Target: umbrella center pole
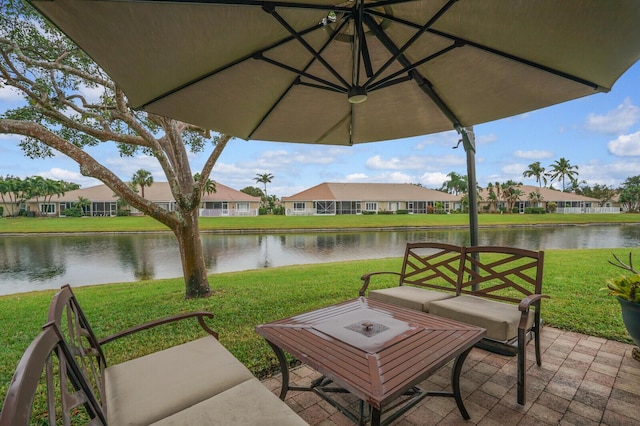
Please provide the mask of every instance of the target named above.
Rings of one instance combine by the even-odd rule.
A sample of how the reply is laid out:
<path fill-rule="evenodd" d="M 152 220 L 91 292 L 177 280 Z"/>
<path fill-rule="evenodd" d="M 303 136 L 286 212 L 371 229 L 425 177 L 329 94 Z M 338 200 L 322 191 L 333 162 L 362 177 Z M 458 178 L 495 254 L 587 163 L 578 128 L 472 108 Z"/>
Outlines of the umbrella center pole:
<path fill-rule="evenodd" d="M 475 164 L 475 136 L 472 125 L 471 127 L 462 127 L 455 129 L 462 135 L 463 145 L 466 154 L 467 168 L 468 193 L 470 237 L 470 246 L 478 246 L 478 214 L 477 191 L 476 173 Z M 471 254 L 475 259 L 479 259 L 479 253 L 475 252 Z M 473 262 L 472 269 L 477 272 L 477 265 Z M 478 290 L 476 284 L 472 290 Z"/>

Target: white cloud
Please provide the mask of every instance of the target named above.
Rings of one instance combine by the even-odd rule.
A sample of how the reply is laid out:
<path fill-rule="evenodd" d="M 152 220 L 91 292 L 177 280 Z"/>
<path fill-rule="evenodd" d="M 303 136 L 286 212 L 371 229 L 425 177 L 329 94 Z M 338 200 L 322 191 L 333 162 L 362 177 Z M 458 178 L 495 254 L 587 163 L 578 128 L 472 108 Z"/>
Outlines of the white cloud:
<path fill-rule="evenodd" d="M 635 133 L 627 135 L 621 135 L 616 139 L 608 143 L 608 148 L 610 152 L 614 155 L 619 156 L 640 156 L 640 131 Z"/>
<path fill-rule="evenodd" d="M 640 122 L 640 107 L 633 105 L 628 97 L 621 105 L 603 115 L 589 114 L 586 123 L 586 129 L 602 133 L 617 134 L 622 133 L 629 130 L 631 127 Z"/>
<path fill-rule="evenodd" d="M 432 188 L 436 188 L 436 189 L 441 187 L 443 183 L 449 179 L 445 173 L 436 172 L 434 173 L 425 173 L 419 178 L 419 182 L 423 184 L 425 187 Z"/>
<path fill-rule="evenodd" d="M 57 180 L 63 180 L 67 182 L 71 182 L 79 184 L 83 188 L 85 188 L 102 184 L 99 180 L 81 175 L 79 172 L 58 168 L 51 168 L 49 171 L 36 173 L 38 175 L 48 179 Z"/>
<path fill-rule="evenodd" d="M 521 150 L 514 151 L 514 156 L 518 158 L 534 160 L 545 159 L 552 158 L 554 154 L 550 151 L 540 150 L 529 150 L 525 151 Z"/>
<path fill-rule="evenodd" d="M 363 173 L 353 173 L 355 174 L 350 174 L 345 177 L 347 182 L 350 182 L 365 181 L 369 176 Z"/>
<path fill-rule="evenodd" d="M 134 173 L 140 169 L 149 170 L 152 174 L 155 181 L 166 181 L 166 177 L 161 167 L 156 158 L 144 155 L 132 157 L 110 157 L 105 160 L 103 164 L 108 167 L 123 180 L 126 181 L 130 180 Z"/>
<path fill-rule="evenodd" d="M 21 93 L 16 89 L 10 86 L 4 86 L 0 88 L 0 102 L 18 103 L 23 100 Z"/>

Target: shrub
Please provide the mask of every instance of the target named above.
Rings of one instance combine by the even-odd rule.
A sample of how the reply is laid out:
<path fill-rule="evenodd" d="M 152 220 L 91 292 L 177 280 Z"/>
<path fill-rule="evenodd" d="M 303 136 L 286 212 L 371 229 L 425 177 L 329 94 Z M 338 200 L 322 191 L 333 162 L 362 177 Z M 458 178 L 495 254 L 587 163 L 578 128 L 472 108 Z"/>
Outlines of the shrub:
<path fill-rule="evenodd" d="M 546 213 L 545 209 L 540 207 L 528 207 L 526 208 L 525 209 L 525 214 L 542 214 Z"/>
<path fill-rule="evenodd" d="M 402 210 L 398 210 L 397 209 L 396 214 L 400 215 L 401 214 L 409 214 L 409 211 L 406 209 L 400 209 Z"/>
<path fill-rule="evenodd" d="M 365 215 L 374 215 L 378 213 L 375 211 L 363 211 L 362 214 Z"/>
<path fill-rule="evenodd" d="M 130 210 L 126 209 L 119 209 L 117 210 L 116 211 L 116 216 L 130 216 L 131 213 Z"/>
<path fill-rule="evenodd" d="M 0 218 L 4 217 L 3 216 L 3 213 L 4 207 L 0 206 Z"/>
<path fill-rule="evenodd" d="M 379 211 L 378 214 L 383 215 L 393 215 L 394 213 L 395 212 L 391 211 L 381 210 L 383 211 Z"/>
<path fill-rule="evenodd" d="M 428 207 L 427 205 L 427 214 L 433 214 L 435 212 L 435 208 L 433 206 L 429 205 Z"/>
<path fill-rule="evenodd" d="M 82 215 L 82 210 L 79 206 L 75 206 L 73 207 L 64 209 L 61 213 L 63 215 L 67 217 L 81 217 Z"/>
<path fill-rule="evenodd" d="M 267 208 L 265 207 L 260 207 L 258 210 L 258 214 L 261 215 L 266 215 L 267 213 Z"/>

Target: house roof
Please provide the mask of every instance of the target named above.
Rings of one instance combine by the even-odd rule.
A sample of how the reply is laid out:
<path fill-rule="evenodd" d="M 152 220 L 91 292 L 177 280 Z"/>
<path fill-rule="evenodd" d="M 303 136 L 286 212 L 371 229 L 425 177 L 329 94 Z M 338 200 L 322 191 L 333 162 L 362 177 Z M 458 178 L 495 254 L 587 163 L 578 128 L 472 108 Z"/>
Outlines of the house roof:
<path fill-rule="evenodd" d="M 567 202 L 574 201 L 599 202 L 599 200 L 594 198 L 584 196 L 569 192 L 563 192 L 558 190 L 530 185 L 520 185 L 519 187 L 523 194 L 521 198 L 522 201 L 526 200 L 531 192 L 539 192 L 542 197 L 542 201 L 547 202 L 560 202 L 558 201 Z M 488 201 L 488 190 L 484 187 L 479 194 L 484 202 Z"/>
<path fill-rule="evenodd" d="M 461 197 L 435 190 L 412 184 L 372 183 L 322 183 L 313 187 L 288 197 L 282 197 L 282 201 L 303 201 L 326 200 L 357 201 L 459 201 Z"/>
<path fill-rule="evenodd" d="M 66 193 L 58 198 L 51 199 L 56 202 L 67 201 L 77 201 L 80 196 L 94 202 L 99 201 L 109 202 L 114 201 L 118 198 L 110 188 L 103 184 L 95 186 L 66 192 Z M 216 181 L 216 192 L 203 194 L 202 201 L 221 201 L 244 202 L 259 202 L 261 197 L 252 196 L 236 190 L 220 183 Z M 168 182 L 155 182 L 150 186 L 144 188 L 145 198 L 154 202 L 168 202 L 174 200 Z"/>

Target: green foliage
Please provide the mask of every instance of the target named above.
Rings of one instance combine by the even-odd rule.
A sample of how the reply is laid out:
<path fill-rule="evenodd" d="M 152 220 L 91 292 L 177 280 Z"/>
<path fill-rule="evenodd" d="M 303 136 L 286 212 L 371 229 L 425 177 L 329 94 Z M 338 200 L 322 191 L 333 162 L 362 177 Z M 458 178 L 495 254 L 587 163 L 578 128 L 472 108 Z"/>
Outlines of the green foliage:
<path fill-rule="evenodd" d="M 74 207 L 67 208 L 62 211 L 61 214 L 67 218 L 74 218 L 81 217 L 83 213 L 81 207 L 77 205 L 72 206 Z"/>
<path fill-rule="evenodd" d="M 367 211 L 362 211 L 362 215 L 377 215 L 378 212 L 374 211 L 365 210 Z"/>
<path fill-rule="evenodd" d="M 628 276 L 624 275 L 606 280 L 608 295 L 616 296 L 628 301 L 635 303 L 640 303 L 640 275 L 638 274 Z"/>
<path fill-rule="evenodd" d="M 400 209 L 396 211 L 396 214 L 401 215 L 405 214 L 409 214 L 409 211 L 406 209 Z"/>
<path fill-rule="evenodd" d="M 244 188 L 239 191 L 242 192 L 252 196 L 263 197 L 264 197 L 264 192 L 259 188 L 251 186 L 248 186 Z"/>
<path fill-rule="evenodd" d="M 633 266 L 632 256 L 634 252 L 629 252 L 628 259 L 628 264 L 623 263 L 615 253 L 613 255 L 615 262 L 610 260 L 607 262 L 614 266 L 627 271 L 632 272 L 632 275 L 621 275 L 615 278 L 611 278 L 606 280 L 607 287 L 601 290 L 608 290 L 610 295 L 615 296 L 634 303 L 640 303 L 640 274 Z"/>
<path fill-rule="evenodd" d="M 524 213 L 527 214 L 545 214 L 546 212 L 546 210 L 544 208 L 540 207 L 526 207 Z"/>

